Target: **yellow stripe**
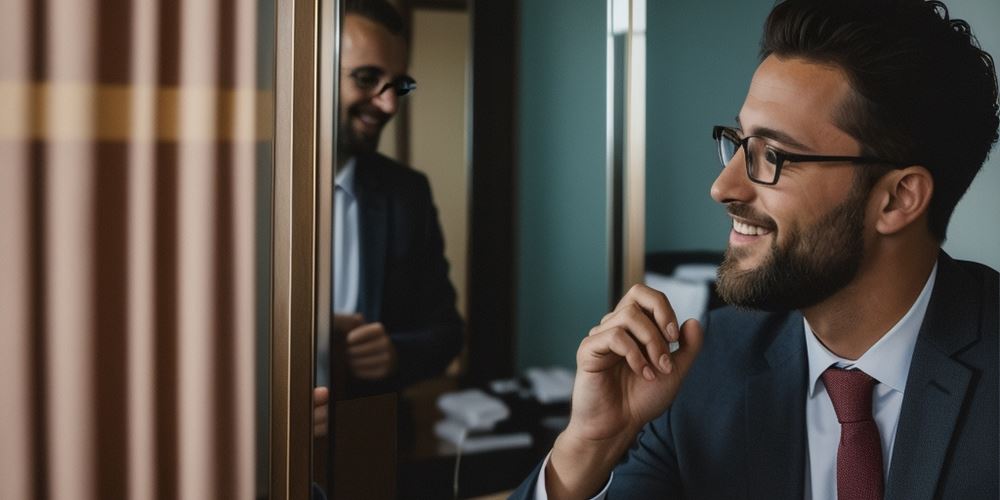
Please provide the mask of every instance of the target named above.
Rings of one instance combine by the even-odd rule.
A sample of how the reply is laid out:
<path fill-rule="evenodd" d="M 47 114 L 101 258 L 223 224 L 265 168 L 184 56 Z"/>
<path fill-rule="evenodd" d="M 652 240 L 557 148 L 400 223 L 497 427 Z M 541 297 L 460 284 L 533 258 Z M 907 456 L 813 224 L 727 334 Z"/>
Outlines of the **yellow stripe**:
<path fill-rule="evenodd" d="M 110 85 L 79 83 L 36 83 L 7 81 L 0 84 L 0 140 L 9 141 L 32 140 L 61 141 L 132 141 L 155 140 L 167 142 L 192 141 L 252 142 L 271 140 L 273 135 L 273 92 L 254 88 L 222 89 L 211 87 L 156 87 L 148 85 Z M 193 103 L 192 109 L 208 110 L 215 105 L 214 112 L 205 115 L 217 117 L 214 124 L 195 121 L 196 126 L 180 129 L 178 112 L 184 102 Z"/>

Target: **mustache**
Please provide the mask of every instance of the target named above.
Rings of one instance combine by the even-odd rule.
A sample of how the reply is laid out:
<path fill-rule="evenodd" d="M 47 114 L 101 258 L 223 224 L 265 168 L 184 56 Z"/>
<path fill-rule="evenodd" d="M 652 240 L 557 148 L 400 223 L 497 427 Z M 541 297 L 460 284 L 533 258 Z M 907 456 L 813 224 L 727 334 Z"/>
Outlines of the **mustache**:
<path fill-rule="evenodd" d="M 376 106 L 369 104 L 359 104 L 350 107 L 348 111 L 350 116 L 356 116 L 362 114 L 370 115 L 375 117 L 383 124 L 389 121 L 392 116 L 382 111 Z"/>
<path fill-rule="evenodd" d="M 727 211 L 731 216 L 743 219 L 754 225 L 773 230 L 777 229 L 776 222 L 771 218 L 756 211 L 748 205 L 741 203 L 734 202 L 727 205 Z"/>

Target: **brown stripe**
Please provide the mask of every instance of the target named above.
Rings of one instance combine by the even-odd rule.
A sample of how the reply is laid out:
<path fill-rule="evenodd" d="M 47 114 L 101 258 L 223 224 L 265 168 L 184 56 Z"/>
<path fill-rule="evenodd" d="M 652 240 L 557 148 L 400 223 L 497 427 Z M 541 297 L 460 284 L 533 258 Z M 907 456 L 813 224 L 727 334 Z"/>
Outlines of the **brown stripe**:
<path fill-rule="evenodd" d="M 216 185 L 215 284 L 215 386 L 215 405 L 214 418 L 217 460 L 215 498 L 224 498 L 231 495 L 235 482 L 235 472 L 237 464 L 235 431 L 237 431 L 235 410 L 237 401 L 235 397 L 236 386 L 234 358 L 237 354 L 234 328 L 235 324 L 234 301 L 237 296 L 234 289 L 234 254 L 240 250 L 234 249 L 233 181 L 232 146 L 222 145 L 216 148 L 216 160 L 217 180 Z"/>
<path fill-rule="evenodd" d="M 177 86 L 180 82 L 180 47 L 179 43 L 180 31 L 180 2 L 176 0 L 161 0 L 159 4 L 159 16 L 160 42 L 158 58 L 159 82 L 165 86 Z"/>
<path fill-rule="evenodd" d="M 33 123 L 27 124 L 19 120 L 0 120 L 0 140 L 15 140 L 38 139 L 52 141 L 88 141 L 92 140 L 136 142 L 135 128 L 143 124 L 133 123 L 133 110 L 138 99 L 153 90 L 156 109 L 154 138 L 161 141 L 193 140 L 202 142 L 217 141 L 250 142 L 271 140 L 273 93 L 247 87 L 227 90 L 211 87 L 187 87 L 183 89 L 185 96 L 215 106 L 218 119 L 215 127 L 204 127 L 203 131 L 181 130 L 178 123 L 181 88 L 151 88 L 140 85 L 96 85 L 88 83 L 61 82 L 57 83 L 0 82 L 0 109 L 16 109 L 26 101 L 32 106 Z M 246 118 L 238 106 L 252 100 L 256 102 L 256 128 L 236 123 L 236 119 Z M 95 119 L 89 122 L 67 118 L 95 112 Z M 49 108 L 61 103 L 58 113 L 50 113 Z M 52 116 L 60 117 L 58 123 L 49 123 Z"/>
<path fill-rule="evenodd" d="M 156 367 L 155 371 L 156 413 L 156 489 L 160 499 L 171 500 L 177 499 L 178 464 L 177 391 L 177 348 L 177 217 L 177 146 L 173 144 L 159 144 L 156 149 L 156 167 L 155 218 L 156 222 L 155 247 L 155 339 Z"/>
<path fill-rule="evenodd" d="M 36 498 L 45 499 L 49 497 L 49 471 L 47 415 L 47 390 L 48 384 L 47 367 L 46 323 L 45 298 L 46 269 L 44 264 L 46 205 L 45 188 L 45 144 L 34 140 L 31 144 L 30 159 L 32 166 L 32 209 L 29 217 L 32 230 L 32 249 L 30 256 L 33 275 L 31 282 L 32 303 L 33 357 L 33 422 L 39 427 L 34 434 L 34 487 Z"/>
<path fill-rule="evenodd" d="M 44 81 L 47 77 L 47 62 L 48 44 L 46 34 L 46 22 L 48 15 L 48 0 L 37 0 L 31 3 L 32 7 L 31 20 L 32 31 L 31 35 L 32 39 L 32 75 L 34 81 Z"/>
<path fill-rule="evenodd" d="M 128 490 L 128 456 L 127 355 L 128 351 L 127 324 L 127 240 L 127 192 L 129 169 L 127 144 L 111 143 L 97 143 L 95 149 L 96 178 L 94 204 L 96 231 L 94 254 L 95 279 L 93 283 L 96 303 L 95 329 L 96 413 L 97 433 L 94 453 L 97 467 L 96 498 L 126 498 Z"/>
<path fill-rule="evenodd" d="M 132 45 L 132 2 L 128 0 L 99 0 L 97 20 L 97 62 L 98 66 L 97 81 L 104 83 L 125 84 L 130 81 L 130 69 Z"/>
<path fill-rule="evenodd" d="M 235 48 L 237 43 L 236 36 L 236 25 L 237 19 L 233 0 L 220 0 L 218 18 L 217 64 L 218 68 L 218 86 L 225 89 L 236 88 L 235 66 L 237 58 Z"/>

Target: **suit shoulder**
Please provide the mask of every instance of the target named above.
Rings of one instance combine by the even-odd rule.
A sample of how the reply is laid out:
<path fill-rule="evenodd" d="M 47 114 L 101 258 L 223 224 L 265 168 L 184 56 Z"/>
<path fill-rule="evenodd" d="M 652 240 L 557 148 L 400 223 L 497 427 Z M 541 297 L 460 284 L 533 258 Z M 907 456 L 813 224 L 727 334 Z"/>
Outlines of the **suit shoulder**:
<path fill-rule="evenodd" d="M 796 322 L 801 323 L 801 314 L 795 311 L 787 312 L 770 312 L 746 310 L 730 306 L 711 311 L 705 323 L 705 334 L 702 356 L 725 359 L 727 363 L 742 364 L 739 360 L 753 365 L 763 359 L 762 355 L 772 344 L 778 335 Z"/>

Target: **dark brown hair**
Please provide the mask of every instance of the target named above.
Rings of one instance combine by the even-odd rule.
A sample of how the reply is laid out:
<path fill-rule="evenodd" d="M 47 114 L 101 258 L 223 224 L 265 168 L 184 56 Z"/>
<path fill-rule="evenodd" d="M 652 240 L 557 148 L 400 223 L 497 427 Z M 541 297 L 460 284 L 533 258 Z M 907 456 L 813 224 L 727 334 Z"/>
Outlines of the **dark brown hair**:
<path fill-rule="evenodd" d="M 402 36 L 405 40 L 405 25 L 400 15 L 394 7 L 388 2 L 384 0 L 347 0 L 344 8 L 345 14 L 353 14 L 362 16 L 375 22 L 384 27 L 391 33 L 395 35 Z"/>
<path fill-rule="evenodd" d="M 997 78 L 992 57 L 980 48 L 966 21 L 950 18 L 944 4 L 939 1 L 909 0 L 787 0 L 778 4 L 768 16 L 761 45 L 761 60 L 772 54 L 781 57 L 796 57 L 840 67 L 849 79 L 854 93 L 844 103 L 838 125 L 862 144 L 863 154 L 909 165 L 922 165 L 930 171 L 936 185 L 929 209 L 929 230 L 938 241 L 944 241 L 950 216 L 983 164 L 998 136 Z"/>

